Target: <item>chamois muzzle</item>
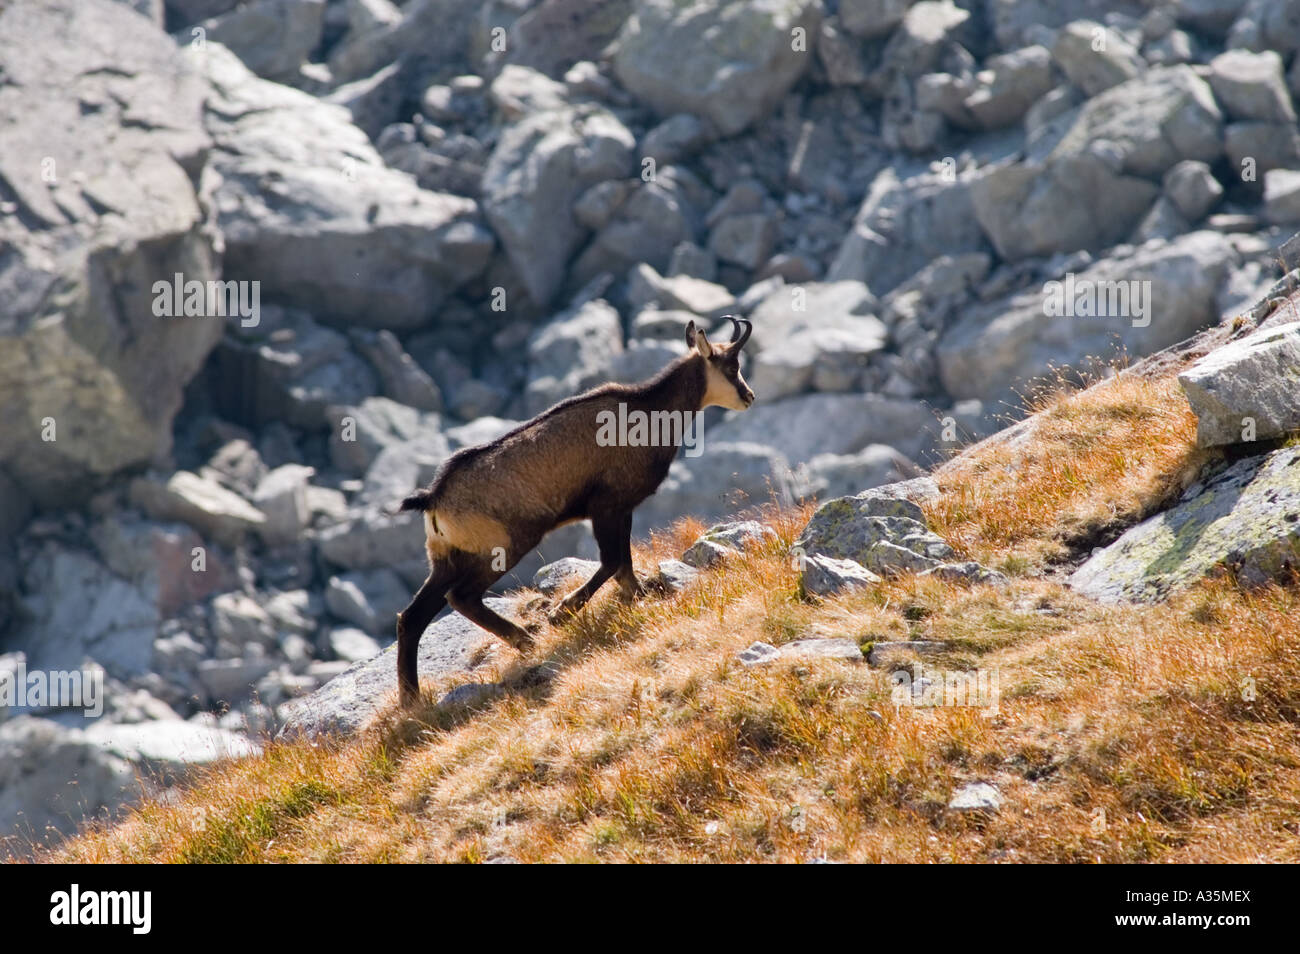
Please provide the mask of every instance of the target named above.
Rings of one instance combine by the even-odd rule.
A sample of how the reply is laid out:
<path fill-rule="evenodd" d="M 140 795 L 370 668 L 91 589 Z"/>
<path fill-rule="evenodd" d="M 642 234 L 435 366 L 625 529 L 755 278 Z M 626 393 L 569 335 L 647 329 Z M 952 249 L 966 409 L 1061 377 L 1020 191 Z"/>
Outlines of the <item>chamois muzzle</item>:
<path fill-rule="evenodd" d="M 736 349 L 742 348 L 752 332 L 752 323 L 747 319 L 743 319 L 729 315 L 725 317 L 733 323 L 733 334 L 730 341 L 736 346 Z"/>

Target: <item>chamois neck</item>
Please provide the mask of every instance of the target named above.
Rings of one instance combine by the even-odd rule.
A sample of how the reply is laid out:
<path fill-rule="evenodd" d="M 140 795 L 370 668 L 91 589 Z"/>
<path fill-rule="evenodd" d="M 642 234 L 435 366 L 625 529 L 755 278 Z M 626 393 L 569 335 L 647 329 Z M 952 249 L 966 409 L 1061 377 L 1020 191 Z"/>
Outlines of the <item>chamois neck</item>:
<path fill-rule="evenodd" d="M 643 394 L 654 406 L 668 410 L 695 412 L 700 410 L 706 388 L 706 374 L 705 359 L 693 350 L 689 354 L 680 357 L 666 367 L 656 376 L 642 386 Z"/>

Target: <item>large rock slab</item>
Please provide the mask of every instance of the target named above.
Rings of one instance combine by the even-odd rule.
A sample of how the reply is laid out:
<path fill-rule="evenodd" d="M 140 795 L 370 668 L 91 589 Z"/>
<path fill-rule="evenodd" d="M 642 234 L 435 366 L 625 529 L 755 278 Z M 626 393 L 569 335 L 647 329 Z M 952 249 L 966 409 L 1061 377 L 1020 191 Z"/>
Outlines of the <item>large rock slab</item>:
<path fill-rule="evenodd" d="M 1069 583 L 1078 592 L 1103 602 L 1154 602 L 1201 579 L 1222 566 L 1232 571 L 1246 585 L 1262 584 L 1300 566 L 1300 448 L 1291 447 L 1241 460 L 1187 490 L 1177 505 L 1130 528 L 1113 543 L 1095 553 L 1070 576 Z"/>
<path fill-rule="evenodd" d="M 1264 440 L 1281 437 L 1300 428 L 1300 404 L 1296 401 L 1300 388 L 1300 322 L 1291 322 L 1255 332 L 1210 352 L 1177 377 L 1198 420 L 1197 441 L 1200 447 L 1221 446 L 1251 440 Z"/>
<path fill-rule="evenodd" d="M 617 38 L 613 62 L 616 75 L 627 90 L 664 117 L 684 112 L 707 118 L 724 136 L 737 133 L 771 110 L 809 65 L 823 11 L 818 0 L 773 0 L 681 3 L 670 0 L 640 0 Z M 806 45 L 804 51 L 795 50 L 793 30 L 802 29 Z"/>
<path fill-rule="evenodd" d="M 1146 356 L 1169 346 L 1218 321 L 1217 293 L 1238 260 L 1229 239 L 1215 232 L 1197 231 L 1171 242 L 1150 244 L 1131 251 L 1127 256 L 1102 260 L 1077 275 L 1062 275 L 1058 285 L 1049 284 L 970 311 L 941 338 L 937 352 L 942 383 L 954 398 L 1018 402 L 1025 385 L 1063 365 L 1077 367 L 1092 358 L 1113 356 L 1122 348 L 1129 356 Z"/>
<path fill-rule="evenodd" d="M 204 83 L 179 54 L 170 38 L 125 5 L 99 0 L 18 0 L 0 7 L 0 130 L 0 210 L 0 265 L 0 402 L 6 421 L 0 432 L 0 464 L 37 503 L 49 506 L 85 499 L 87 486 L 170 449 L 172 420 L 182 401 L 182 391 L 222 334 L 222 317 L 169 315 L 155 310 L 155 282 L 183 278 L 203 282 L 219 278 L 219 259 L 209 221 L 193 187 L 211 142 L 200 123 Z"/>
<path fill-rule="evenodd" d="M 474 200 L 421 189 L 410 175 L 389 169 L 346 109 L 256 77 L 225 47 L 212 43 L 192 54 L 213 87 L 206 105 L 205 123 L 217 146 L 212 165 L 222 177 L 213 197 L 226 243 L 226 277 L 260 281 L 261 296 L 308 309 L 314 316 L 340 324 L 409 329 L 426 323 L 449 293 L 483 271 L 495 241 L 478 216 Z"/>
<path fill-rule="evenodd" d="M 354 665 L 311 694 L 286 704 L 286 720 L 278 736 L 315 738 L 327 735 L 347 735 L 359 731 L 384 707 L 396 701 L 396 644 L 376 657 Z M 430 624 L 421 641 L 417 666 L 420 677 L 440 678 L 458 672 L 469 672 L 474 666 L 474 649 L 484 642 L 496 638 L 453 611 Z M 513 614 L 514 600 L 489 597 L 484 603 L 507 618 Z"/>

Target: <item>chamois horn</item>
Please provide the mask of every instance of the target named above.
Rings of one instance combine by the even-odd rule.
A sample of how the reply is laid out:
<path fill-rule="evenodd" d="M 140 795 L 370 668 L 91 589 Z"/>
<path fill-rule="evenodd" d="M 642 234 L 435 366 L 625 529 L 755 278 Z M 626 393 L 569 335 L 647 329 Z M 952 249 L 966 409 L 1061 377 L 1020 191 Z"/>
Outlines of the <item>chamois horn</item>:
<path fill-rule="evenodd" d="M 730 341 L 736 345 L 737 349 L 741 348 L 748 339 L 752 331 L 752 323 L 747 319 L 738 318 L 734 316 L 729 315 L 725 317 L 733 323 L 733 334 Z"/>

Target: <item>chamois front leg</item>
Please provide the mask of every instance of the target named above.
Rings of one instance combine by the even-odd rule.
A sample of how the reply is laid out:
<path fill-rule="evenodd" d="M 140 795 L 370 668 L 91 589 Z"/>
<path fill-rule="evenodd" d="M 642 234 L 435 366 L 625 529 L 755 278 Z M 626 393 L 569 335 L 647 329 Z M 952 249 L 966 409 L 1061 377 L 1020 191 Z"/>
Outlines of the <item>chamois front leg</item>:
<path fill-rule="evenodd" d="M 413 707 L 419 700 L 418 669 L 418 647 L 424 631 L 446 604 L 445 594 L 448 583 L 447 575 L 442 568 L 434 567 L 409 604 L 397 617 L 396 629 L 398 646 L 397 659 L 399 694 L 399 704 L 405 708 Z"/>
<path fill-rule="evenodd" d="M 589 580 L 564 598 L 550 617 L 551 623 L 559 623 L 568 616 L 579 612 L 605 582 L 618 574 L 621 588 L 627 590 L 626 577 L 630 576 L 635 584 L 635 576 L 631 570 L 630 541 L 631 515 L 616 514 L 592 518 L 593 528 L 601 558 L 601 565 Z"/>

